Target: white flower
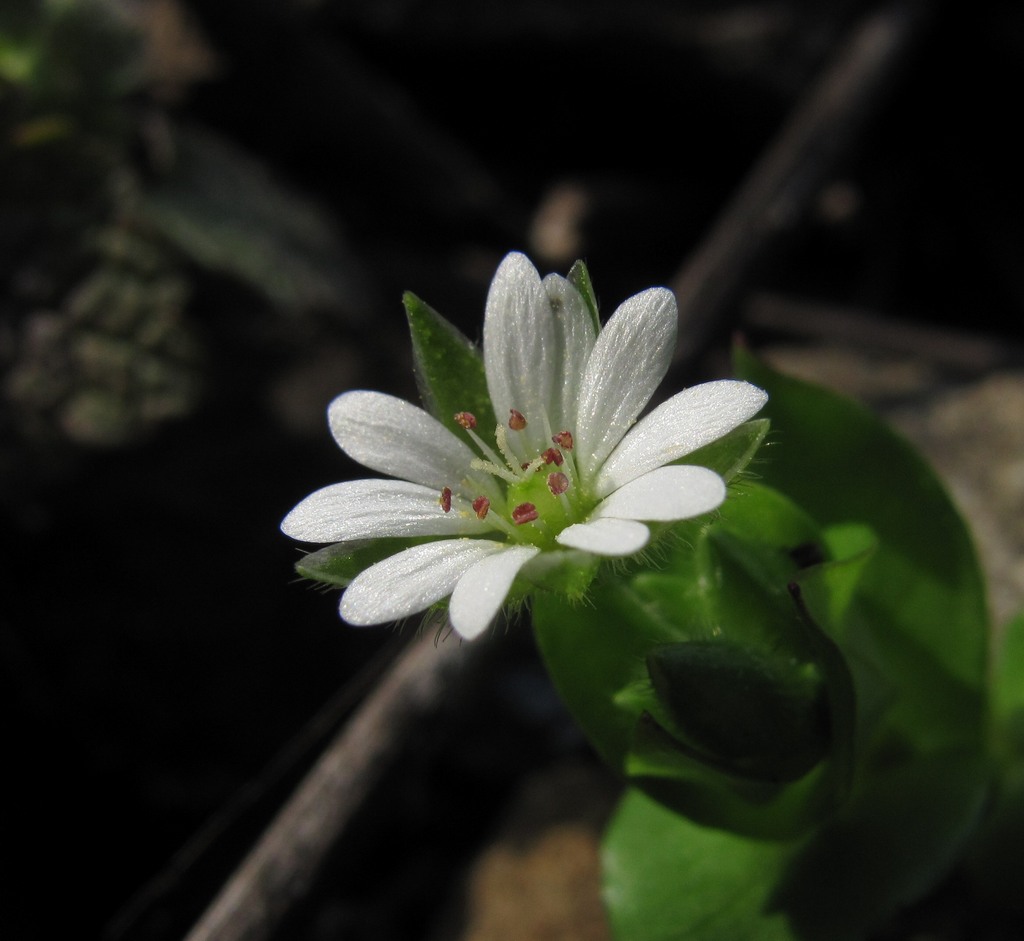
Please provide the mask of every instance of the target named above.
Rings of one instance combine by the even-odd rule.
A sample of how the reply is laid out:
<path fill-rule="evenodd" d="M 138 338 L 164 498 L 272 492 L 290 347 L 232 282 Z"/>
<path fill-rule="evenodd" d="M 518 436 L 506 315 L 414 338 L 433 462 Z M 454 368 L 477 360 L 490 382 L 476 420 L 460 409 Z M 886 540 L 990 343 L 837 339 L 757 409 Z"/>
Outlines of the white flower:
<path fill-rule="evenodd" d="M 356 625 L 386 623 L 422 611 L 450 595 L 450 623 L 467 639 L 480 634 L 498 613 L 517 577 L 526 580 L 575 552 L 588 558 L 629 556 L 644 548 L 651 535 L 645 522 L 686 520 L 717 508 L 726 496 L 725 482 L 711 469 L 669 463 L 724 435 L 759 412 L 768 396 L 750 383 L 731 380 L 709 382 L 682 391 L 637 421 L 668 369 L 675 345 L 678 312 L 673 295 L 665 288 L 651 288 L 625 301 L 599 332 L 583 298 L 568 280 L 553 274 L 542 279 L 525 256 L 513 252 L 499 265 L 487 297 L 483 337 L 483 357 L 488 389 L 499 424 L 490 437 L 468 411 L 455 416 L 476 446 L 476 451 L 425 411 L 397 398 L 368 390 L 341 394 L 329 407 L 329 426 L 339 446 L 360 464 L 394 479 L 360 479 L 327 486 L 304 499 L 283 519 L 282 530 L 291 537 L 311 542 L 352 543 L 381 537 L 438 537 L 404 549 L 360 572 L 345 590 L 339 609 L 344 620 Z"/>

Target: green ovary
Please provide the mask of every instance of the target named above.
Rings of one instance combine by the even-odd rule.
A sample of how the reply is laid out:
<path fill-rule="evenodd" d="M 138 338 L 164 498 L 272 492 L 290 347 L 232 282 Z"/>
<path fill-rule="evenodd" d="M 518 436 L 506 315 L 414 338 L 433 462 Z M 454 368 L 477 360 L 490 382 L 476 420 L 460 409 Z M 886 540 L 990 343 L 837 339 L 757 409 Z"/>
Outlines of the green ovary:
<path fill-rule="evenodd" d="M 507 492 L 507 516 L 511 519 L 516 508 L 528 503 L 536 507 L 537 519 L 516 526 L 516 535 L 520 542 L 532 544 L 544 549 L 557 549 L 555 538 L 565 527 L 583 521 L 593 507 L 592 501 L 586 501 L 571 482 L 565 493 L 558 495 L 552 493 L 548 485 L 549 473 L 559 473 L 558 467 L 549 465 L 539 469 L 527 478 L 509 486 Z"/>

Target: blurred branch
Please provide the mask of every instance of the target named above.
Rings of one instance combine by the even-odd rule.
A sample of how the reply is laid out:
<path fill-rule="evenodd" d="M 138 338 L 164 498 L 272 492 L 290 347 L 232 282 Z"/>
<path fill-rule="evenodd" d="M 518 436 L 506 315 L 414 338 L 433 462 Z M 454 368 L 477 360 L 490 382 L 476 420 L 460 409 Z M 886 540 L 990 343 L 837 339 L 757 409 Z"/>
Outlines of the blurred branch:
<path fill-rule="evenodd" d="M 434 632 L 427 631 L 408 645 L 359 710 L 331 743 L 245 859 L 189 933 L 185 941 L 262 941 L 269 938 L 292 904 L 305 896 L 326 856 L 386 766 L 402 747 L 416 722 L 435 707 L 470 660 L 475 649 L 450 634 L 444 642 L 434 643 Z"/>
<path fill-rule="evenodd" d="M 913 355 L 917 359 L 966 374 L 976 375 L 1024 364 L 1024 345 L 982 334 L 883 316 L 877 312 L 803 300 L 764 292 L 755 294 L 744 306 L 743 325 L 754 330 L 830 342 L 843 347 L 858 347 L 884 353 Z"/>
<path fill-rule="evenodd" d="M 223 881 L 223 871 L 217 868 L 216 856 L 237 847 L 239 857 L 250 845 L 254 819 L 269 820 L 277 813 L 284 799 L 302 777 L 302 769 L 309 767 L 391 666 L 404 642 L 397 635 L 369 659 L 286 744 L 265 767 L 212 816 L 174 855 L 165 867 L 126 904 L 105 927 L 102 937 L 105 941 L 140 938 L 168 937 L 192 923 L 191 915 L 201 911 L 201 904 L 192 905 L 192 898 L 207 899 L 210 893 L 201 889 L 203 885 L 219 886 Z M 175 912 L 174 925 L 169 924 L 168 911 Z M 161 926 L 156 931 L 151 928 L 154 923 Z"/>
<path fill-rule="evenodd" d="M 729 328 L 726 312 L 777 238 L 795 226 L 840 156 L 851 146 L 865 121 L 892 89 L 893 79 L 923 18 L 923 4 L 914 0 L 899 0 L 867 16 L 856 28 L 770 144 L 720 214 L 705 238 L 669 284 L 676 294 L 680 312 L 679 344 L 676 353 L 676 367 L 687 369 L 716 338 Z"/>

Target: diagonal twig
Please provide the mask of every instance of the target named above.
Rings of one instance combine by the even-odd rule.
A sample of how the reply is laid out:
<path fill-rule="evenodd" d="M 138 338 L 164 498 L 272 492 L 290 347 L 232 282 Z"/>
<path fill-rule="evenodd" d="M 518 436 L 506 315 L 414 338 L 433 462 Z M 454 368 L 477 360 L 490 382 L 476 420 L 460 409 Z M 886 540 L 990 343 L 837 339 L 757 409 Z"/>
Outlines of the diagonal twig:
<path fill-rule="evenodd" d="M 266 941 L 293 904 L 304 897 L 325 858 L 379 776 L 404 743 L 416 720 L 431 710 L 472 658 L 474 645 L 461 645 L 454 633 L 435 645 L 433 632 L 428 632 L 411 642 L 343 730 L 332 741 L 266 831 L 186 937 L 186 941 Z"/>
<path fill-rule="evenodd" d="M 675 361 L 680 370 L 691 366 L 712 341 L 728 329 L 723 314 L 778 236 L 795 226 L 842 153 L 850 147 L 868 116 L 891 88 L 894 75 L 906 59 L 906 52 L 924 18 L 925 4 L 916 0 L 897 0 L 863 19 L 798 105 L 715 220 L 707 235 L 669 284 L 676 296 L 680 314 L 680 332 Z"/>

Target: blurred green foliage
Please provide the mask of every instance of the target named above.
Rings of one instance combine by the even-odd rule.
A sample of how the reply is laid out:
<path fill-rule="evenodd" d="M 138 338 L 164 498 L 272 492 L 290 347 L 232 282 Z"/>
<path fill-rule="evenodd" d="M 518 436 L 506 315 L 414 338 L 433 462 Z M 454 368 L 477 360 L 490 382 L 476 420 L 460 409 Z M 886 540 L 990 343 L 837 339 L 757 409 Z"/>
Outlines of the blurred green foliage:
<path fill-rule="evenodd" d="M 257 158 L 200 126 L 181 126 L 166 104 L 168 80 L 181 90 L 198 72 L 185 55 L 167 63 L 160 45 L 184 14 L 175 3 L 130 5 L 119 0 L 14 0 L 0 8 L 0 307 L 6 315 L 7 341 L 0 349 L 6 377 L 1 391 L 7 425 L 25 441 L 45 448 L 59 443 L 114 447 L 144 438 L 167 420 L 189 414 L 202 399 L 206 359 L 194 317 L 195 300 L 206 284 L 223 278 L 240 286 L 255 308 L 291 315 L 325 312 L 355 322 L 363 313 L 365 298 L 355 264 L 331 216 L 280 181 Z"/>

